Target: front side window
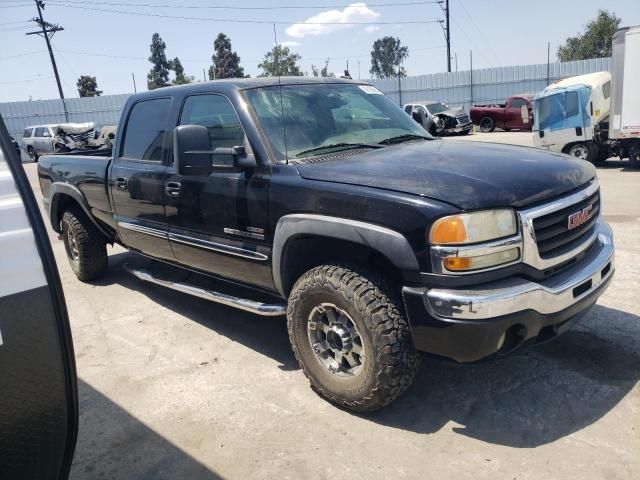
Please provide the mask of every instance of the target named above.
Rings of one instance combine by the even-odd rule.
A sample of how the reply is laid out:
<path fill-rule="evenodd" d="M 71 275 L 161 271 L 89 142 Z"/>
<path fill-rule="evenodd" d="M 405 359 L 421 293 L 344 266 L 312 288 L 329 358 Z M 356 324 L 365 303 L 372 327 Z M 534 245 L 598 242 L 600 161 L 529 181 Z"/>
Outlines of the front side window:
<path fill-rule="evenodd" d="M 333 145 L 337 148 L 358 144 L 384 144 L 392 139 L 410 137 L 430 138 L 429 134 L 399 107 L 373 87 L 353 84 L 311 84 L 305 85 L 270 86 L 247 90 L 246 95 L 278 161 L 295 160 L 328 152 Z"/>
<path fill-rule="evenodd" d="M 125 128 L 123 145 L 120 154 L 121 158 L 136 160 L 155 161 L 162 162 L 167 121 L 172 100 L 168 98 L 160 98 L 141 101 L 133 105 Z"/>
<path fill-rule="evenodd" d="M 39 127 L 35 129 L 35 133 L 34 136 L 37 137 L 48 137 L 48 130 L 44 127 Z"/>
<path fill-rule="evenodd" d="M 184 104 L 180 120 L 180 125 L 202 125 L 208 128 L 211 144 L 211 148 L 240 146 L 244 144 L 244 132 L 235 110 L 228 99 L 220 95 L 210 94 L 188 96 Z M 233 165 L 233 155 L 216 155 L 216 164 L 224 164 Z"/>
<path fill-rule="evenodd" d="M 602 89 L 604 98 L 607 99 L 610 97 L 611 93 L 611 81 L 608 81 L 602 85 Z"/>

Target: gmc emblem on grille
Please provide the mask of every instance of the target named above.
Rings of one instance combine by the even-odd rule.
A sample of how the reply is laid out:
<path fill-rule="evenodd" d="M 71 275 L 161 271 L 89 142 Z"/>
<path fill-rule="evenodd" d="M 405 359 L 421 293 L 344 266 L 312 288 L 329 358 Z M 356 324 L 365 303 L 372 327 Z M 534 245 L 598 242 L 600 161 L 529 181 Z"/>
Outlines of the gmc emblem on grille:
<path fill-rule="evenodd" d="M 572 214 L 568 216 L 568 230 L 574 229 L 587 222 L 591 217 L 593 213 L 593 204 L 591 204 L 579 211 Z"/>

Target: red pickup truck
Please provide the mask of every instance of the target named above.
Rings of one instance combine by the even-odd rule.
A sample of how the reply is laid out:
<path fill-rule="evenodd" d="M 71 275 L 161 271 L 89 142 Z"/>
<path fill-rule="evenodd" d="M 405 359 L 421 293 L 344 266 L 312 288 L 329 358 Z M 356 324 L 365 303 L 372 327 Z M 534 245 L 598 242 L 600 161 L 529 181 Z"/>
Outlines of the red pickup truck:
<path fill-rule="evenodd" d="M 531 130 L 533 122 L 532 115 L 532 94 L 522 94 L 508 97 L 506 103 L 502 104 L 482 105 L 475 105 L 470 109 L 470 114 L 472 122 L 479 127 L 482 132 L 493 132 L 496 127 L 509 131 L 512 129 L 527 130 Z M 521 111 L 522 105 L 526 105 L 529 112 L 529 123 L 523 122 Z"/>

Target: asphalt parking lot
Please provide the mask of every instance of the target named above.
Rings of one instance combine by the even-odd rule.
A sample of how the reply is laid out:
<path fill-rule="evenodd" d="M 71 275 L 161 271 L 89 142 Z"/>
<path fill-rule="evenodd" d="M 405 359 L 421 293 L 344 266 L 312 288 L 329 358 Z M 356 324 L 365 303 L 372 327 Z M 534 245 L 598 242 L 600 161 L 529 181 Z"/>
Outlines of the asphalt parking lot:
<path fill-rule="evenodd" d="M 415 386 L 388 408 L 372 415 L 356 415 L 336 408 L 313 393 L 289 349 L 284 318 L 262 318 L 139 281 L 123 271 L 122 264 L 130 254 L 118 247 L 110 250 L 110 269 L 106 278 L 88 285 L 77 281 L 67 262 L 62 243 L 50 232 L 66 296 L 72 326 L 79 379 L 80 429 L 72 479 L 326 478 L 587 479 L 640 479 L 640 305 L 633 299 L 640 291 L 640 170 L 629 169 L 624 161 L 611 161 L 598 171 L 602 189 L 604 217 L 614 229 L 617 248 L 616 275 L 608 291 L 580 324 L 554 342 L 503 358 L 463 366 L 426 357 Z M 443 141 L 494 141 L 530 145 L 529 133 L 496 132 Z M 24 164 L 39 199 L 36 164 Z"/>

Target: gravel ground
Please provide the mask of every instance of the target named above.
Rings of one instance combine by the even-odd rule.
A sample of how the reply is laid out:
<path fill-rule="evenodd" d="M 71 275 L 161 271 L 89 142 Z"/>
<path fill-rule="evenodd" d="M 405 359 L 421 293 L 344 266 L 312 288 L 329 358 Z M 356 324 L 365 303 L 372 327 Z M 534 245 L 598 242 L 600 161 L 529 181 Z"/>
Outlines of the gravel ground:
<path fill-rule="evenodd" d="M 612 285 L 582 322 L 556 341 L 503 359 L 492 359 L 472 365 L 461 365 L 425 357 L 416 385 L 389 408 L 372 415 L 354 415 L 326 403 L 311 391 L 289 348 L 284 319 L 258 317 L 138 281 L 122 270 L 122 262 L 130 255 L 120 248 L 110 250 L 108 277 L 91 285 L 78 282 L 69 268 L 61 242 L 50 233 L 67 300 L 74 337 L 80 390 L 80 429 L 72 479 L 324 478 L 593 479 L 640 479 L 640 308 L 632 296 L 640 291 L 640 246 L 640 172 L 628 169 L 625 162 L 612 162 L 599 170 L 605 216 L 616 232 L 617 270 Z M 530 133 L 497 133 L 465 136 L 462 141 L 495 141 L 530 145 Z M 39 197 L 35 164 L 24 165 Z"/>

